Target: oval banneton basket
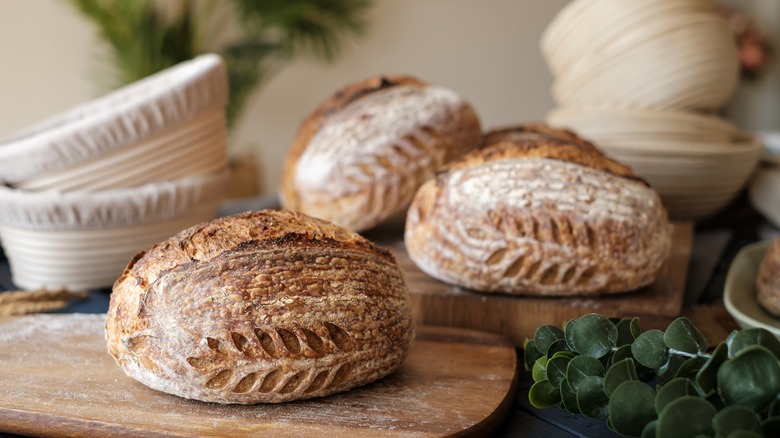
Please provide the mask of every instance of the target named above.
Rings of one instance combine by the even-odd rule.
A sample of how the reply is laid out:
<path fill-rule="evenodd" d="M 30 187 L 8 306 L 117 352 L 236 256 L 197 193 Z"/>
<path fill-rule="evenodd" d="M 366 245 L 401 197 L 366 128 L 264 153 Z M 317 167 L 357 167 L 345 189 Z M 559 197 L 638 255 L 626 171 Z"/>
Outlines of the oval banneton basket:
<path fill-rule="evenodd" d="M 212 54 L 200 56 L 145 78 L 37 124 L 0 143 L 0 181 L 12 187 L 30 190 L 89 190 L 125 187 L 172 179 L 186 171 L 188 176 L 213 172 L 215 163 L 227 166 L 226 144 L 225 109 L 228 97 L 227 73 L 220 57 Z"/>
<path fill-rule="evenodd" d="M 4 207 L 0 212 L 0 236 L 10 265 L 13 283 L 22 289 L 77 290 L 110 287 L 119 276 L 135 254 L 190 226 L 213 218 L 224 197 L 227 184 L 227 172 L 218 174 L 150 184 L 133 188 L 110 190 L 95 192 L 28 192 L 0 187 L 0 202 Z"/>

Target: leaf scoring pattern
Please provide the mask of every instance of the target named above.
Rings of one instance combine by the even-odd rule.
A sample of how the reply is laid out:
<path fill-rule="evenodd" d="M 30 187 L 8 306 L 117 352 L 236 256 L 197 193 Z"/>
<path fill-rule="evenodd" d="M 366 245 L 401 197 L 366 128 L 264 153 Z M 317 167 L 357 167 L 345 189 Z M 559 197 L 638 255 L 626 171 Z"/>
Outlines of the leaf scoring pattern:
<path fill-rule="evenodd" d="M 279 328 L 259 327 L 254 329 L 254 337 L 248 337 L 236 332 L 230 332 L 228 336 L 231 342 L 224 342 L 212 337 L 205 338 L 205 344 L 208 349 L 206 355 L 199 357 L 189 357 L 185 360 L 191 367 L 207 378 L 205 385 L 209 389 L 220 390 L 231 385 L 233 393 L 248 393 L 254 391 L 269 393 L 275 391 L 285 394 L 300 391 L 307 393 L 312 393 L 330 386 L 343 384 L 353 369 L 350 363 L 343 364 L 334 372 L 316 368 L 285 373 L 278 367 L 264 373 L 260 371 L 253 371 L 241 376 L 236 376 L 233 369 L 223 367 L 224 357 L 231 354 L 237 354 L 250 359 L 264 356 L 271 359 L 286 357 L 293 358 L 310 356 L 321 357 L 328 353 L 347 352 L 355 348 L 355 340 L 342 328 L 330 322 L 325 322 L 319 327 L 312 328 L 296 327 Z M 231 344 L 235 351 L 229 351 Z"/>
<path fill-rule="evenodd" d="M 482 229 L 472 226 L 465 227 L 462 231 L 468 238 L 487 241 L 490 235 L 497 233 L 508 236 L 514 236 L 518 243 L 525 241 L 549 242 L 564 247 L 583 247 L 594 253 L 598 251 L 599 243 L 597 235 L 591 226 L 586 223 L 573 224 L 568 217 L 556 217 L 538 218 L 531 216 L 518 216 L 510 218 L 494 210 L 486 212 L 493 229 Z M 595 267 L 572 264 L 563 264 L 548 260 L 542 260 L 526 253 L 511 243 L 509 247 L 501 247 L 490 252 L 484 260 L 486 266 L 497 266 L 503 270 L 503 277 L 520 280 L 537 281 L 543 285 L 563 284 L 574 286 L 590 281 L 595 271 Z M 514 242 L 510 237 L 509 242 Z"/>

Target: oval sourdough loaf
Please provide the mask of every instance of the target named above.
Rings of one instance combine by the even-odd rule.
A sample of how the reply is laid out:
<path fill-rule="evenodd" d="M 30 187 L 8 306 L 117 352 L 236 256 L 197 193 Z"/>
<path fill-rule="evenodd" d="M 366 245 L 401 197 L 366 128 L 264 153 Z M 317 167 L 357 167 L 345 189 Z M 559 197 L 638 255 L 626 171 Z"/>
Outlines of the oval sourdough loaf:
<path fill-rule="evenodd" d="M 756 283 L 757 291 L 757 300 L 762 307 L 775 316 L 780 318 L 780 238 L 775 238 L 770 244 L 765 254 L 759 267 L 759 271 Z"/>
<path fill-rule="evenodd" d="M 381 76 L 346 86 L 322 104 L 304 120 L 285 161 L 280 187 L 282 206 L 321 218 L 355 231 L 363 231 L 395 216 L 403 216 L 418 187 L 449 160 L 481 145 L 481 129 L 478 117 L 472 107 L 451 90 L 427 84 L 410 76 Z"/>
<path fill-rule="evenodd" d="M 247 404 L 296 400 L 337 393 L 376 380 L 393 372 L 405 359 L 414 337 L 411 306 L 402 275 L 391 254 L 350 231 L 298 213 L 286 211 L 258 211 L 221 218 L 188 229 L 136 256 L 114 286 L 106 323 L 106 339 L 109 352 L 129 376 L 154 389 L 181 396 L 210 402 Z"/>
<path fill-rule="evenodd" d="M 443 281 L 482 291 L 537 295 L 590 295 L 632 290 L 653 282 L 670 250 L 670 226 L 666 212 L 657 193 L 625 166 L 604 156 L 596 147 L 570 132 L 555 130 L 543 125 L 527 125 L 493 132 L 486 135 L 485 147 L 451 163 L 419 189 L 408 213 L 405 234 L 405 244 L 411 258 L 424 272 Z"/>

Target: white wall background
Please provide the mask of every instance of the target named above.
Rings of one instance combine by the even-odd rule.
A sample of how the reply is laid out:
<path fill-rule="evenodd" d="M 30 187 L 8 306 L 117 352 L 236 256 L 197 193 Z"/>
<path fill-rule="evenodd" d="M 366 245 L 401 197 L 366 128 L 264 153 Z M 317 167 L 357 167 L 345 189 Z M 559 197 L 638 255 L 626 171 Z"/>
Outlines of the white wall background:
<path fill-rule="evenodd" d="M 756 81 L 741 83 L 726 111 L 727 116 L 740 126 L 746 129 L 755 130 L 780 130 L 780 0 L 719 0 L 723 4 L 730 5 L 750 13 L 764 29 L 772 40 L 774 47 L 769 70 Z"/>
<path fill-rule="evenodd" d="M 298 60 L 280 72 L 254 97 L 234 132 L 233 153 L 254 150 L 263 168 L 263 191 L 270 194 L 276 190 L 281 163 L 301 120 L 320 102 L 346 83 L 383 73 L 408 73 L 455 90 L 472 102 L 488 127 L 541 118 L 553 106 L 548 91 L 550 79 L 538 49 L 538 39 L 544 27 L 566 0 L 376 0 L 369 16 L 371 27 L 363 38 L 355 41 L 335 64 L 325 65 L 312 60 Z M 0 138 L 5 137 L 33 122 L 99 95 L 103 84 L 95 80 L 96 41 L 92 27 L 63 2 L 56 0 L 0 0 Z"/>
<path fill-rule="evenodd" d="M 455 90 L 472 102 L 481 117 L 485 128 L 541 119 L 553 105 L 549 90 L 551 79 L 539 53 L 538 42 L 542 31 L 555 14 L 569 0 L 376 0 L 369 16 L 371 26 L 367 35 L 354 43 L 335 64 L 325 65 L 308 60 L 296 61 L 271 80 L 251 101 L 231 140 L 234 153 L 251 150 L 258 156 L 263 171 L 262 188 L 266 194 L 275 192 L 283 158 L 301 120 L 320 102 L 345 83 L 382 73 L 408 73 Z M 94 76 L 98 52 L 93 27 L 61 0 L 0 0 L 0 138 L 6 137 L 29 124 L 97 96 L 104 91 Z M 737 108 L 729 111 L 740 124 L 750 129 L 780 129 L 780 76 L 776 67 L 768 78 L 740 90 L 735 100 Z M 780 2 L 773 0 L 725 1 L 754 10 L 767 19 L 780 21 Z M 775 41 L 780 24 L 775 21 Z M 780 47 L 776 47 L 776 56 L 780 56 Z"/>

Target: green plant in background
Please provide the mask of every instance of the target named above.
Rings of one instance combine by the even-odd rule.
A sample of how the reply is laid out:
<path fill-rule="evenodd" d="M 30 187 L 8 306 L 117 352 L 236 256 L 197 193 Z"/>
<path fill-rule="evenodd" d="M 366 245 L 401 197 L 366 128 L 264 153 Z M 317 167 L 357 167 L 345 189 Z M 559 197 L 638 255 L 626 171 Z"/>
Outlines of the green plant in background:
<path fill-rule="evenodd" d="M 109 63 L 112 69 L 110 88 L 127 84 L 203 53 L 218 53 L 223 57 L 228 71 L 230 88 L 230 99 L 227 111 L 228 122 L 231 127 L 240 114 L 250 94 L 263 84 L 284 65 L 297 56 L 303 54 L 313 55 L 321 60 L 330 61 L 339 55 L 347 38 L 361 35 L 366 28 L 365 13 L 371 5 L 370 0 L 80 0 L 67 0 L 96 25 L 101 39 L 107 43 Z"/>
<path fill-rule="evenodd" d="M 697 328 L 687 318 L 677 318 L 665 330 L 644 330 L 639 319 L 610 319 L 598 314 L 589 314 L 567 322 L 562 329 L 550 324 L 538 328 L 533 339 L 526 339 L 524 346 L 524 361 L 534 380 L 528 396 L 532 405 L 540 409 L 556 405 L 569 412 L 595 418 L 605 418 L 609 428 L 622 435 L 636 437 L 686 437 L 703 436 L 728 437 L 780 436 L 780 341 L 767 330 L 756 328 L 734 331 L 711 352 L 707 352 L 707 343 Z"/>

